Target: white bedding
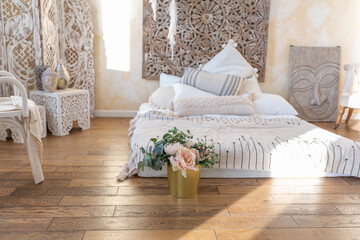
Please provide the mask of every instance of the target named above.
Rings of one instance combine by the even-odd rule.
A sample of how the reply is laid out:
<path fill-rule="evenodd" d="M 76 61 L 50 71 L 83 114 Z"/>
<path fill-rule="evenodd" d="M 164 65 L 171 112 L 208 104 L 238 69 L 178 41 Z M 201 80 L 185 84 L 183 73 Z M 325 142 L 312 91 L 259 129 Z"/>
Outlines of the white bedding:
<path fill-rule="evenodd" d="M 317 127 L 294 116 L 232 116 L 214 115 L 187 117 L 177 117 L 166 111 L 151 109 L 148 104 L 142 104 L 136 117 L 132 120 L 130 129 L 131 143 L 131 150 L 128 163 L 117 177 L 121 180 L 138 173 L 138 164 L 142 159 L 141 147 L 148 148 L 150 138 L 162 135 L 174 126 L 183 131 L 190 130 L 194 137 L 204 139 L 209 143 L 213 143 L 220 156 L 220 163 L 216 165 L 215 169 L 227 169 L 229 173 L 233 177 L 246 171 L 258 171 L 264 176 L 276 176 L 281 175 L 300 176 L 335 174 L 355 176 L 359 178 L 360 170 L 360 143 L 351 140 L 337 135 Z M 208 177 L 211 173 L 205 173 Z M 159 172 L 159 176 L 164 173 Z M 218 177 L 215 173 L 214 177 Z"/>

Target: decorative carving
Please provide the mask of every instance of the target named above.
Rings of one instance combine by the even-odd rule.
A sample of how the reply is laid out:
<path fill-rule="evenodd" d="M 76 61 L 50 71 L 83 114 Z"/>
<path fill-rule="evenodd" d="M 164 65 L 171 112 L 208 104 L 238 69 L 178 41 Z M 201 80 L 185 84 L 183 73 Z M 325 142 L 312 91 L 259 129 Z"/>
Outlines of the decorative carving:
<path fill-rule="evenodd" d="M 21 133 L 20 129 L 14 124 L 9 122 L 5 122 L 0 120 L 0 141 L 7 141 L 7 138 L 9 135 L 8 129 L 11 133 L 11 139 L 12 137 L 14 143 L 16 143 L 20 144 L 24 143 L 24 140 Z M 46 121 L 46 117 L 45 108 L 42 106 L 38 106 L 39 111 L 42 122 L 43 133 L 42 134 L 42 138 L 45 138 L 47 135 Z"/>
<path fill-rule="evenodd" d="M 41 105 L 45 107 L 46 111 L 46 118 L 48 127 L 52 134 L 56 136 L 63 136 L 68 135 L 73 126 L 73 121 L 78 121 L 78 125 L 83 130 L 90 129 L 90 117 L 89 98 L 89 94 L 87 90 L 70 89 L 59 90 L 54 93 L 50 93 L 42 91 L 30 91 L 30 97 L 37 105 Z"/>
<path fill-rule="evenodd" d="M 243 55 L 248 62 L 255 68 L 259 69 L 259 81 L 264 81 L 267 41 L 268 24 L 270 4 L 270 0 L 178 0 L 178 21 L 175 50 L 174 51 L 174 61 L 171 61 L 171 52 L 167 41 L 167 37 L 169 24 L 169 0 L 158 0 L 156 23 L 153 19 L 152 8 L 148 0 L 144 0 L 144 34 L 143 77 L 147 79 L 158 79 L 161 72 L 176 75 L 182 75 L 185 67 L 198 67 L 198 65 L 205 63 L 222 50 L 222 44 L 227 43 L 229 39 L 234 39 L 238 44 L 237 48 Z"/>
<path fill-rule="evenodd" d="M 64 60 L 64 64 L 69 72 L 71 80 L 69 87 L 89 90 L 90 96 L 91 116 L 94 116 L 95 103 L 94 84 L 95 78 L 94 70 L 93 47 L 93 27 L 91 15 L 91 9 L 86 0 L 0 0 L 0 14 L 1 18 L 0 27 L 0 68 L 8 71 L 14 74 L 25 86 L 29 90 L 36 89 L 36 74 L 35 67 L 38 65 L 50 65 L 54 70 L 60 59 Z M 6 85 L 0 85 L 0 96 L 7 96 L 11 95 L 11 89 Z M 41 12 L 41 29 L 40 26 L 40 21 L 39 8 Z"/>
<path fill-rule="evenodd" d="M 57 0 L 40 0 L 41 22 L 42 41 L 43 57 L 43 65 L 50 65 L 54 70 L 59 60 L 59 42 L 58 31 L 56 31 L 58 28 L 58 24 L 59 20 L 58 17 L 57 4 Z"/>
<path fill-rule="evenodd" d="M 23 137 L 22 137 L 20 129 L 15 124 L 8 122 L 2 122 L 0 119 L 0 141 L 7 141 L 7 139 L 9 136 L 9 130 L 11 133 L 11 137 L 13 140 L 13 142 L 19 144 L 24 143 Z"/>
<path fill-rule="evenodd" d="M 36 65 L 40 65 L 42 62 L 41 58 L 40 37 L 40 27 L 38 7 L 38 0 L 23 1 L 19 0 L 0 0 L 0 12 L 1 20 L 0 24 L 1 60 L 1 69 L 6 70 L 14 74 L 18 80 L 20 80 L 28 90 L 34 89 L 36 84 L 36 75 L 34 70 Z M 0 86 L 0 93 L 3 96 L 9 96 L 11 92 L 10 88 L 4 84 Z"/>
<path fill-rule="evenodd" d="M 58 0 L 59 14 L 60 22 L 59 20 L 60 58 L 65 62 L 63 62 L 70 76 L 71 80 L 69 87 L 79 89 L 84 89 L 89 91 L 90 97 L 90 108 L 91 116 L 94 117 L 95 107 L 95 102 L 94 85 L 95 77 L 93 51 L 93 40 L 94 36 L 93 31 L 93 27 L 91 13 L 91 8 L 86 0 Z"/>
<path fill-rule="evenodd" d="M 295 108 L 298 112 L 300 117 L 308 121 L 335 121 L 337 114 L 338 92 L 339 88 L 340 54 L 341 50 L 340 47 L 326 48 L 328 47 L 296 47 L 292 46 L 290 50 L 290 78 L 289 101 Z"/>
<path fill-rule="evenodd" d="M 206 4 L 194 4 L 191 6 L 190 15 L 191 16 L 190 20 L 190 24 L 191 28 L 199 34 L 203 35 L 214 34 L 222 30 L 226 20 L 223 16 L 225 16 L 226 12 L 223 6 L 217 1 L 202 1 Z"/>

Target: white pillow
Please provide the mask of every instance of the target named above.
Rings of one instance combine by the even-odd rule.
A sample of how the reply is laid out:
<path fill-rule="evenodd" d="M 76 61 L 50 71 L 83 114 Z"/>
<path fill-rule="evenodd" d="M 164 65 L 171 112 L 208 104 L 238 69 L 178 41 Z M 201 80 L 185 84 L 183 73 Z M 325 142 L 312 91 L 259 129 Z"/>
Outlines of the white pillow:
<path fill-rule="evenodd" d="M 169 105 L 174 97 L 175 95 L 174 89 L 173 86 L 165 86 L 167 87 L 162 87 L 153 92 L 149 99 L 149 102 L 152 107 L 161 109 L 165 109 L 169 107 Z"/>
<path fill-rule="evenodd" d="M 181 83 L 192 86 L 204 91 L 212 93 L 216 95 L 221 96 L 237 95 L 242 86 L 244 80 L 243 77 L 233 75 L 225 74 L 214 74 L 208 73 L 199 69 L 187 68 L 185 71 L 183 76 L 181 80 Z"/>
<path fill-rule="evenodd" d="M 176 76 L 174 75 L 170 75 L 163 73 L 161 73 L 160 76 L 160 87 L 171 86 L 175 83 L 179 83 L 181 81 L 181 77 Z"/>
<path fill-rule="evenodd" d="M 204 71 L 215 74 L 228 74 L 237 76 L 250 77 L 255 73 L 252 67 L 245 59 L 241 54 L 234 46 L 234 41 L 230 39 L 225 48 L 216 55 L 207 63 L 206 63 L 202 69 Z"/>
<path fill-rule="evenodd" d="M 289 103 L 282 97 L 278 95 L 270 94 L 259 94 L 253 102 L 255 111 L 259 114 L 270 115 L 298 115 L 297 111 L 293 108 L 293 106 Z"/>
<path fill-rule="evenodd" d="M 183 98 L 197 98 L 208 97 L 217 96 L 214 94 L 203 91 L 191 86 L 179 83 L 175 83 L 173 86 L 174 90 L 174 99 Z"/>
<path fill-rule="evenodd" d="M 240 95 L 240 96 L 244 94 L 249 93 L 261 94 L 262 92 L 257 79 L 255 76 L 252 76 L 252 77 L 244 79 L 244 82 L 242 86 L 241 90 L 240 90 L 238 95 Z"/>
<path fill-rule="evenodd" d="M 196 116 L 208 114 L 229 115 L 251 115 L 255 114 L 255 110 L 253 109 L 253 105 L 250 99 L 245 97 L 237 96 L 213 96 L 215 97 L 191 98 L 186 98 L 174 99 L 173 103 L 174 107 L 174 114 L 181 116 Z"/>

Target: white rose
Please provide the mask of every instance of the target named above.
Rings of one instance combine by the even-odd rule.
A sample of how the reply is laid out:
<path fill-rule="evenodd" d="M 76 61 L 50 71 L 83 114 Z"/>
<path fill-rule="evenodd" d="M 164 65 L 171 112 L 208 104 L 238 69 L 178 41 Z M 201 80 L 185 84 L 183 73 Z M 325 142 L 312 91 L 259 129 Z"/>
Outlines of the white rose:
<path fill-rule="evenodd" d="M 193 147 L 195 143 L 191 141 L 187 141 L 189 142 L 184 143 L 184 147 L 189 148 L 189 149 Z"/>
<path fill-rule="evenodd" d="M 183 146 L 179 143 L 175 143 L 173 144 L 167 144 L 164 149 L 165 153 L 171 155 L 175 155 L 177 153 L 178 149 L 182 147 Z"/>

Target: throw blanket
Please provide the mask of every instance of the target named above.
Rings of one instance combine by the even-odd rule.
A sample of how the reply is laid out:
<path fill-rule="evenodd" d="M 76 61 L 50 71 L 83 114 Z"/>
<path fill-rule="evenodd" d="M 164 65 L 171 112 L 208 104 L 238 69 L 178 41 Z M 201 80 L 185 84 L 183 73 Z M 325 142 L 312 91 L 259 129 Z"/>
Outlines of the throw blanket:
<path fill-rule="evenodd" d="M 284 171 L 322 172 L 327 173 L 343 174 L 360 177 L 360 147 L 359 143 L 324 130 L 293 116 L 273 117 L 275 116 L 231 116 L 217 115 L 207 116 L 177 117 L 168 112 L 161 110 L 147 109 L 139 112 L 131 122 L 130 130 L 131 142 L 131 150 L 128 161 L 117 178 L 121 180 L 137 173 L 139 161 L 142 161 L 143 155 L 140 150 L 141 146 L 148 150 L 152 143 L 148 140 L 153 137 L 160 137 L 174 126 L 183 131 L 190 130 L 195 139 L 200 138 L 216 146 L 216 150 L 220 157 L 220 162 L 214 168 L 229 169 L 258 170 L 277 172 Z"/>
<path fill-rule="evenodd" d="M 32 100 L 28 100 L 29 114 L 28 122 L 27 122 L 31 136 L 34 138 L 36 145 L 36 149 L 32 149 L 33 151 L 31 152 L 37 152 L 38 157 L 40 161 L 41 162 L 42 162 L 43 150 L 43 144 L 41 138 L 43 130 L 42 125 L 41 118 L 39 110 L 37 106 Z M 21 97 L 15 96 L 11 96 L 11 101 L 13 105 L 20 109 L 22 108 L 22 102 Z M 35 147 L 34 144 L 29 144 L 33 147 Z"/>

